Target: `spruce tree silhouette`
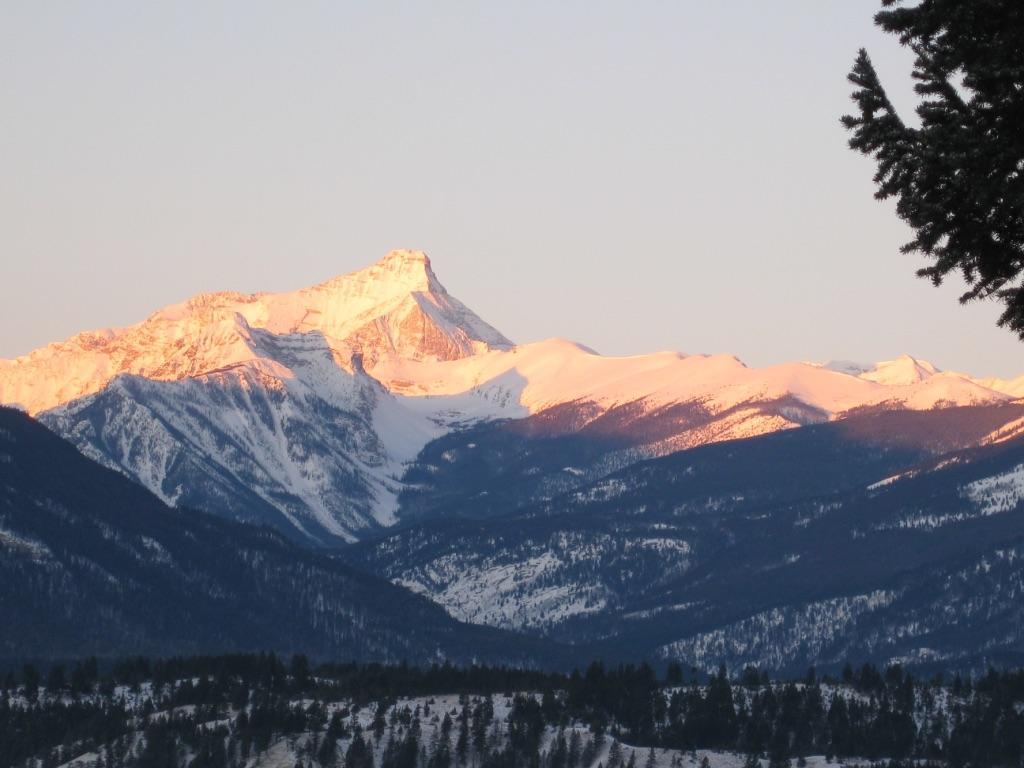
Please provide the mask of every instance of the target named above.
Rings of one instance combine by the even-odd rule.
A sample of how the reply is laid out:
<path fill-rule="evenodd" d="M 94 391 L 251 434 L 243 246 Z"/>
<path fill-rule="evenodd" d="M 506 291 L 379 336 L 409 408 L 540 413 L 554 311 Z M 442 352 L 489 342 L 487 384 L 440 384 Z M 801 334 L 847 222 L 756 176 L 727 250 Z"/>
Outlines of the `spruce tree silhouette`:
<path fill-rule="evenodd" d="M 895 110 L 865 49 L 860 50 L 848 79 L 858 88 L 851 94 L 859 113 L 840 118 L 851 134 L 850 147 L 877 160 L 877 199 L 895 198 L 897 214 L 913 228 L 914 238 L 902 247 L 904 253 L 921 253 L 933 263 L 917 271 L 938 286 L 953 271 L 962 275 L 968 287 L 960 302 L 992 297 L 1005 305 L 998 322 L 1024 338 L 1024 191 L 1024 4 L 1017 0 L 923 0 L 912 7 L 900 7 L 897 0 L 882 0 L 883 9 L 875 15 L 875 25 L 896 36 L 916 54 L 912 77 L 921 100 L 916 110 L 921 125 L 909 126 Z"/>

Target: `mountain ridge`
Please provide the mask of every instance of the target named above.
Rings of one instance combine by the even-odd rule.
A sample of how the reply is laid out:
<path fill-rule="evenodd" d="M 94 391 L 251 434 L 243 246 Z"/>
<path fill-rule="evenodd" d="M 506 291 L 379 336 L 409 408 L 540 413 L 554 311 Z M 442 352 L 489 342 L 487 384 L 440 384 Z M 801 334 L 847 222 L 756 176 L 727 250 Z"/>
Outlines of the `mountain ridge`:
<path fill-rule="evenodd" d="M 628 451 L 614 450 L 605 463 L 609 471 L 627 462 L 719 441 L 771 433 L 874 408 L 920 410 L 1010 402 L 1015 396 L 1015 383 L 942 372 L 909 356 L 859 371 L 798 362 L 752 369 L 731 355 L 686 355 L 676 352 L 607 358 L 580 344 L 559 338 L 516 346 L 449 293 L 439 281 L 425 253 L 405 250 L 391 252 L 373 265 L 305 289 L 279 294 L 207 293 L 157 311 L 135 326 L 84 333 L 13 360 L 0 360 L 0 403 L 23 407 L 97 461 L 137 479 L 164 500 L 290 528 L 315 541 L 353 540 L 397 521 L 409 466 L 432 441 L 480 422 L 531 419 L 545 429 L 627 436 Z"/>

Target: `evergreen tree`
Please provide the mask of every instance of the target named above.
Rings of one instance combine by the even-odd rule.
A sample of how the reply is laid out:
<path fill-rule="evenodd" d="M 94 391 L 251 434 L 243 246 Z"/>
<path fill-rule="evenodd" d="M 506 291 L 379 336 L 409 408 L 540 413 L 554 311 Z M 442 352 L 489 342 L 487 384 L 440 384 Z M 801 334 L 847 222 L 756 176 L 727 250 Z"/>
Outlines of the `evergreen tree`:
<path fill-rule="evenodd" d="M 98 662 L 95 657 L 91 657 L 83 662 L 77 662 L 73 669 L 71 680 L 71 685 L 72 693 L 76 695 L 82 694 L 90 691 L 95 683 L 98 676 Z"/>
<path fill-rule="evenodd" d="M 902 247 L 904 252 L 920 252 L 933 263 L 917 272 L 938 286 L 952 271 L 961 274 L 969 287 L 960 302 L 993 296 L 1005 305 L 999 322 L 1024 338 L 1024 288 L 1020 280 L 1024 267 L 1024 95 L 1024 4 L 1017 0 L 924 0 L 911 6 L 899 6 L 896 0 L 882 0 L 883 10 L 876 13 L 875 24 L 913 50 L 915 90 L 922 99 L 917 109 L 920 127 L 911 127 L 897 114 L 865 50 L 860 50 L 848 79 L 858 88 L 852 95 L 860 113 L 841 118 L 851 132 L 850 147 L 877 160 L 877 199 L 895 198 L 898 215 L 914 229 L 914 239 Z"/>
<path fill-rule="evenodd" d="M 560 730 L 553 742 L 548 755 L 547 768 L 567 768 L 568 764 L 568 748 L 565 737 L 564 730 Z"/>
<path fill-rule="evenodd" d="M 582 740 L 579 731 L 573 729 L 568 743 L 567 760 L 567 764 L 568 768 L 579 768 L 583 751 L 582 744 Z"/>
<path fill-rule="evenodd" d="M 385 730 L 387 706 L 385 701 L 379 702 L 371 725 L 375 741 L 379 743 L 383 736 Z"/>
<path fill-rule="evenodd" d="M 588 736 L 587 740 L 584 746 L 581 757 L 581 765 L 585 768 L 589 768 L 593 763 L 596 757 L 600 747 L 594 736 Z"/>
<path fill-rule="evenodd" d="M 162 723 L 152 725 L 146 730 L 143 748 L 136 762 L 137 768 L 178 768 L 178 749 L 177 740 L 170 728 Z"/>
<path fill-rule="evenodd" d="M 471 729 L 473 745 L 474 750 L 478 755 L 482 753 L 485 745 L 487 729 L 491 722 L 494 713 L 493 702 L 489 694 L 484 700 L 478 703 L 473 712 Z"/>
<path fill-rule="evenodd" d="M 748 665 L 743 669 L 739 682 L 746 688 L 753 690 L 761 687 L 761 676 L 759 670 L 754 665 Z"/>
<path fill-rule="evenodd" d="M 309 660 L 304 654 L 297 654 L 292 657 L 290 665 L 290 673 L 296 690 L 305 690 L 311 686 L 313 682 L 310 673 Z"/>
<path fill-rule="evenodd" d="M 325 768 L 333 768 L 337 762 L 337 740 L 343 736 L 345 731 L 340 712 L 336 710 L 333 715 L 317 754 L 317 759 L 321 766 Z"/>
<path fill-rule="evenodd" d="M 468 754 L 469 740 L 469 707 L 468 700 L 463 702 L 459 717 L 459 730 L 456 742 L 456 758 L 459 765 L 462 766 L 466 764 Z"/>
<path fill-rule="evenodd" d="M 607 768 L 621 768 L 622 764 L 622 749 L 621 745 L 617 740 L 613 740 L 607 758 Z"/>
<path fill-rule="evenodd" d="M 373 768 L 374 764 L 373 753 L 363 738 L 361 730 L 357 727 L 354 731 L 353 739 L 349 745 L 345 755 L 345 768 Z"/>
<path fill-rule="evenodd" d="M 30 664 L 25 664 L 22 669 L 21 677 L 25 696 L 30 700 L 34 700 L 37 697 L 40 680 L 40 676 L 38 671 L 34 665 Z"/>
<path fill-rule="evenodd" d="M 666 671 L 665 681 L 668 686 L 678 686 L 683 684 L 684 680 L 683 670 L 682 666 L 679 662 L 673 661 L 668 664 Z"/>
<path fill-rule="evenodd" d="M 452 763 L 452 757 L 449 743 L 444 740 L 440 740 L 431 754 L 427 763 L 428 768 L 450 768 Z"/>

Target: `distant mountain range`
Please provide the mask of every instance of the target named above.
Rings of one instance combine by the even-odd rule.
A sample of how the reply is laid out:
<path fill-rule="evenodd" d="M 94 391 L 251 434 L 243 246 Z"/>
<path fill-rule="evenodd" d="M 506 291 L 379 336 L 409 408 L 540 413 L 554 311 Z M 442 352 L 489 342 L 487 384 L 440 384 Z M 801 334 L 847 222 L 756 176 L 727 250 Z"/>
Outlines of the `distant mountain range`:
<path fill-rule="evenodd" d="M 370 267 L 311 288 L 282 294 L 209 293 L 157 312 L 136 326 L 84 333 L 13 360 L 0 361 L 0 402 L 27 410 L 80 448 L 85 454 L 136 479 L 168 503 L 206 510 L 240 520 L 270 523 L 292 536 L 327 543 L 365 538 L 395 524 L 404 514 L 399 498 L 419 485 L 405 473 L 428 443 L 474 424 L 515 418 L 534 434 L 577 434 L 587 446 L 588 466 L 561 479 L 582 484 L 637 461 L 697 446 L 843 418 L 865 409 L 931 410 L 956 406 L 1006 403 L 1024 392 L 1024 377 L 1009 382 L 940 372 L 928 363 L 906 357 L 873 366 L 790 364 L 752 370 L 732 356 L 687 356 L 672 352 L 621 358 L 604 357 L 578 344 L 558 339 L 516 346 L 445 291 L 422 252 L 394 251 Z"/>
<path fill-rule="evenodd" d="M 0 493 L 0 568 L 8 568 L 17 594 L 2 595 L 21 624 L 0 638 L 0 657 L 31 642 L 53 654 L 102 651 L 106 628 L 120 627 L 121 647 L 159 651 L 267 647 L 359 656 L 558 659 L 568 645 L 612 658 L 682 659 L 703 666 L 752 663 L 787 671 L 855 658 L 957 668 L 1024 659 L 1024 615 L 1020 609 L 1024 556 L 1024 378 L 1003 381 L 947 372 L 908 356 L 870 366 L 838 361 L 749 368 L 734 357 L 666 353 L 612 359 L 565 339 L 515 345 L 446 292 L 423 253 L 397 250 L 366 269 L 291 294 L 203 294 L 127 328 L 85 333 L 0 365 L 0 401 L 23 409 L 114 474 L 43 438 L 28 418 L 4 411 L 7 432 L 20 436 L 0 465 L 13 478 Z M 194 599 L 198 632 L 186 635 L 170 623 Z M 52 477 L 80 478 L 70 490 Z"/>

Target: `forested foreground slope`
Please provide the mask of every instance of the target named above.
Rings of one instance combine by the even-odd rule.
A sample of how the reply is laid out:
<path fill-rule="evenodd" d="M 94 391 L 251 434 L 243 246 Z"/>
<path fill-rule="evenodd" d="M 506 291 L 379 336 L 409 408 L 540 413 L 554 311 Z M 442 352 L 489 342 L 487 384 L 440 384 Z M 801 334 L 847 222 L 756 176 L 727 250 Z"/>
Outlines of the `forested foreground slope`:
<path fill-rule="evenodd" d="M 325 665 L 314 667 L 302 656 L 286 664 L 270 655 L 123 662 L 102 676 L 90 661 L 52 668 L 42 679 L 33 666 L 7 678 L 0 692 L 0 764 L 21 768 L 66 765 L 82 768 L 209 768 L 279 766 L 286 768 L 524 768 L 633 768 L 745 768 L 795 765 L 826 766 L 1019 766 L 1024 735 L 1024 675 L 990 673 L 976 680 L 916 680 L 898 667 L 845 669 L 840 679 L 819 679 L 811 671 L 796 681 L 778 682 L 750 667 L 731 680 L 723 670 L 709 678 L 691 678 L 675 665 L 660 679 L 646 665 L 609 668 L 596 664 L 570 675 L 491 668 Z"/>

